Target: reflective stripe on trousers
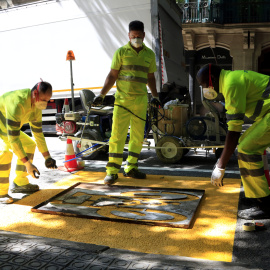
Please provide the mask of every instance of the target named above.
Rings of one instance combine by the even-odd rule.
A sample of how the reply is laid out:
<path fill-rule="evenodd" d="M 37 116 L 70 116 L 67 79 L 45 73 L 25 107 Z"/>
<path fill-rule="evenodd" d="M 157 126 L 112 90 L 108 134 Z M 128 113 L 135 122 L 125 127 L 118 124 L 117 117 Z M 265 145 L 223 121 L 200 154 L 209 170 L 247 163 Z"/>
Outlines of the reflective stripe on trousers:
<path fill-rule="evenodd" d="M 118 173 L 122 163 L 123 157 L 123 152 L 128 130 L 130 125 L 130 130 L 129 153 L 126 164 L 124 169 L 127 173 L 132 169 L 138 167 L 137 163 L 139 155 L 141 151 L 144 138 L 144 132 L 145 122 L 124 109 L 114 105 L 113 119 L 112 134 L 109 143 L 109 161 L 106 167 L 107 174 L 114 174 Z M 146 119 L 147 105 L 148 102 L 147 95 L 139 95 L 126 98 L 116 97 L 115 103 L 127 108 L 135 114 L 144 119 Z"/>
<path fill-rule="evenodd" d="M 268 183 L 264 173 L 264 165 L 262 160 L 262 156 L 266 148 L 270 146 L 270 113 L 269 113 L 261 119 L 254 123 L 240 138 L 238 148 L 238 161 L 240 172 L 245 194 L 246 197 L 251 198 L 259 198 L 268 196 L 270 193 Z"/>
<path fill-rule="evenodd" d="M 10 150 L 11 148 L 10 143 L 5 140 L 0 139 L 0 191 L 0 195 L 3 195 L 8 193 L 9 185 L 9 179 L 11 163 L 13 155 L 13 154 Z M 15 183 L 20 186 L 28 184 L 29 182 L 28 177 L 27 179 L 28 173 L 26 172 L 26 168 L 23 162 L 19 159 L 17 159 L 17 162 L 15 171 L 16 175 L 14 180 L 12 181 Z M 32 162 L 33 160 L 36 145 L 35 143 L 28 135 L 21 131 L 20 132 L 20 137 L 19 137 L 23 147 L 30 161 Z M 8 163 L 10 166 L 8 170 L 7 169 Z M 1 170 L 1 166 L 2 168 L 4 170 Z"/>

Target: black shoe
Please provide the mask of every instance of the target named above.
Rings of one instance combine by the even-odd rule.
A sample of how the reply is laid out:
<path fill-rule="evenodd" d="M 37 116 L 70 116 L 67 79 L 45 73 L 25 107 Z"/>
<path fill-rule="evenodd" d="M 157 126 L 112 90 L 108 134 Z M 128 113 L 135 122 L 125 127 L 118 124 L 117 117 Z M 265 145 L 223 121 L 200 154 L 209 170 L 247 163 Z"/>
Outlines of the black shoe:
<path fill-rule="evenodd" d="M 14 193 L 33 193 L 39 190 L 39 186 L 38 185 L 29 183 L 29 184 L 21 186 L 19 186 L 14 183 L 14 188 L 11 189 L 11 192 Z"/>
<path fill-rule="evenodd" d="M 13 198 L 7 194 L 3 195 L 0 195 L 0 204 L 9 204 L 13 203 Z"/>
<path fill-rule="evenodd" d="M 138 169 L 134 168 L 128 172 L 124 172 L 123 175 L 126 177 L 131 177 L 137 179 L 144 179 L 146 178 L 146 174 L 139 171 Z"/>
<path fill-rule="evenodd" d="M 118 178 L 118 174 L 113 174 L 109 175 L 105 175 L 107 176 L 104 178 L 104 184 L 109 185 L 113 185 L 116 181 Z"/>
<path fill-rule="evenodd" d="M 259 219 L 270 219 L 270 211 L 266 211 L 257 206 L 248 209 L 242 210 L 238 212 L 238 217 L 244 219 L 248 220 Z"/>

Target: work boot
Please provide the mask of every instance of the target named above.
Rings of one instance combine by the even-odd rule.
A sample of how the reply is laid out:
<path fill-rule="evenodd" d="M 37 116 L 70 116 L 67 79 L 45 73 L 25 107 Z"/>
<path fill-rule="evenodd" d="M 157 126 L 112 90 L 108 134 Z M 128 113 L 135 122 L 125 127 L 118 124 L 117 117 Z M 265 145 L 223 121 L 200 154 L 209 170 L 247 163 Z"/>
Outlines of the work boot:
<path fill-rule="evenodd" d="M 14 193 L 33 193 L 39 190 L 39 186 L 38 185 L 29 183 L 29 184 L 21 186 L 19 186 L 14 183 L 14 188 L 11 189 L 11 192 Z"/>
<path fill-rule="evenodd" d="M 0 195 L 0 204 L 9 204 L 13 203 L 13 198 L 7 194 L 3 195 Z"/>
<path fill-rule="evenodd" d="M 137 179 L 144 179 L 146 178 L 146 174 L 142 172 L 141 173 L 138 169 L 134 168 L 132 169 L 128 172 L 124 172 L 123 175 L 126 177 L 131 177 Z"/>
<path fill-rule="evenodd" d="M 255 219 L 270 219 L 270 194 L 269 196 L 261 198 L 256 199 L 257 202 L 255 203 L 258 204 L 254 207 L 240 211 L 238 213 L 238 217 L 243 218 L 241 219 L 246 219 L 250 220 Z"/>
<path fill-rule="evenodd" d="M 105 178 L 104 179 L 104 184 L 109 185 L 113 185 L 116 181 L 118 178 L 118 174 L 107 174 Z"/>

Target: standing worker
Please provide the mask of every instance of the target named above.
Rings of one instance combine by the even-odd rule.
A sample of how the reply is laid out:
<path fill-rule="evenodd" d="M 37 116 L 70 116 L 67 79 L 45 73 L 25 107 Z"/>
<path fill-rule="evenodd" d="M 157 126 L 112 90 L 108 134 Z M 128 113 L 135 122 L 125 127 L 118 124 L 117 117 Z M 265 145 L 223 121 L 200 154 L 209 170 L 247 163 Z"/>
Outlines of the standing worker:
<path fill-rule="evenodd" d="M 145 35 L 143 22 L 138 21 L 132 21 L 129 25 L 129 31 L 128 35 L 130 41 L 124 46 L 118 49 L 115 53 L 112 62 L 111 69 L 106 79 L 103 87 L 100 93 L 93 101 L 93 106 L 98 106 L 102 104 L 105 96 L 116 82 L 117 91 L 115 97 L 112 132 L 109 144 L 109 161 L 106 166 L 107 174 L 103 182 L 108 185 L 114 184 L 118 177 L 118 171 L 120 170 L 123 158 L 123 151 L 129 126 L 130 126 L 130 136 L 128 157 L 124 169 L 124 176 L 140 179 L 146 179 L 146 174 L 138 171 L 138 158 L 141 151 L 144 138 L 144 131 L 148 100 L 146 84 L 147 84 L 152 94 L 151 104 L 156 107 L 161 105 L 157 91 L 154 73 L 156 69 L 155 53 L 143 43 Z"/>
<path fill-rule="evenodd" d="M 32 90 L 28 89 L 19 90 L 8 92 L 0 96 L 0 181 L 0 203 L 12 203 L 13 199 L 8 195 L 9 185 L 9 178 L 13 153 L 18 157 L 16 168 L 16 178 L 13 180 L 14 186 L 11 190 L 12 193 L 31 193 L 39 190 L 39 186 L 34 184 L 29 183 L 27 176 L 30 175 L 35 178 L 38 178 L 39 172 L 37 168 L 32 163 L 34 155 L 36 144 L 39 150 L 45 158 L 45 167 L 52 169 L 57 168 L 56 161 L 52 159 L 48 151 L 44 136 L 42 130 L 42 110 L 46 109 L 48 101 L 49 101 L 52 95 L 52 86 L 46 82 L 39 82 Z M 25 123 L 29 123 L 35 140 L 34 142 L 30 137 L 20 130 Z"/>
<path fill-rule="evenodd" d="M 259 219 L 270 218 L 270 193 L 268 183 L 264 171 L 264 166 L 262 158 L 265 149 L 270 146 L 270 77 L 256 72 L 243 70 L 230 71 L 221 69 L 218 65 L 209 64 L 202 67 L 198 72 L 197 79 L 203 90 L 203 94 L 205 98 L 212 100 L 216 99 L 220 93 L 223 95 L 225 100 L 226 115 L 228 123 L 228 131 L 225 142 L 225 146 L 221 156 L 214 168 L 211 178 L 211 183 L 216 186 L 223 186 L 223 179 L 226 166 L 239 141 L 238 150 L 238 161 L 240 172 L 246 198 L 253 198 L 257 206 L 237 212 L 239 217 L 245 219 Z M 254 121 L 251 127 L 240 136 L 245 116 Z"/>

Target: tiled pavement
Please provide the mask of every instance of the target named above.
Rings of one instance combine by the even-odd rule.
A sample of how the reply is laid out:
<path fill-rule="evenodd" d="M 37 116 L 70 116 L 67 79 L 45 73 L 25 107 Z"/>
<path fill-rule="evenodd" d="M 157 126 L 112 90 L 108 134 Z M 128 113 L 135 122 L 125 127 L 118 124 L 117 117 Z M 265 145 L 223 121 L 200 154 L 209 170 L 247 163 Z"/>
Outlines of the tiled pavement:
<path fill-rule="evenodd" d="M 112 249 L 106 246 L 102 246 L 66 241 L 55 239 L 39 237 L 4 231 L 0 231 L 0 270 L 35 270 L 39 269 L 46 270 L 58 270 L 62 269 L 69 270 L 120 270 L 124 269 L 133 270 L 182 270 L 213 269 L 217 270 L 222 269 L 235 269 L 239 270 L 248 269 L 256 269 L 243 265 L 195 259 L 185 257 L 148 254 L 122 250 Z"/>

